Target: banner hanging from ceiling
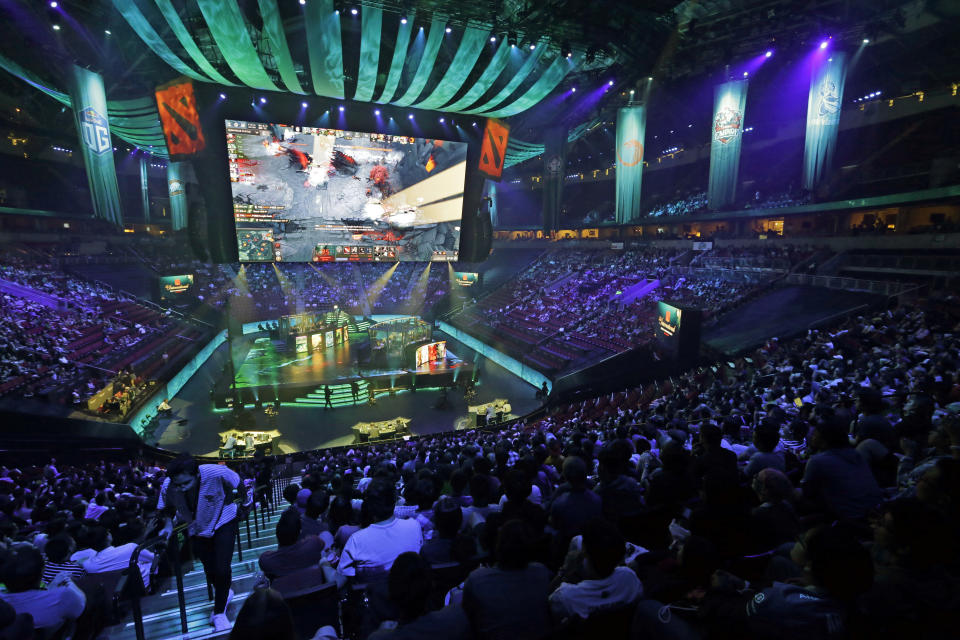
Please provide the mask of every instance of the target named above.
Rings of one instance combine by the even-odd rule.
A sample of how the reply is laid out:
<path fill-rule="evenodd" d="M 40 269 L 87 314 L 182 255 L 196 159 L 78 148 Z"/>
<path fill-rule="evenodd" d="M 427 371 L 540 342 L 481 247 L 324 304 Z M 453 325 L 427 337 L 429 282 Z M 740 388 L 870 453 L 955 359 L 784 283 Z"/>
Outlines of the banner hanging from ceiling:
<path fill-rule="evenodd" d="M 646 109 L 642 106 L 632 106 L 618 109 L 615 158 L 616 156 L 616 222 L 623 225 L 640 216 L 640 206 L 642 175 L 644 160 L 645 125 Z"/>
<path fill-rule="evenodd" d="M 745 79 L 732 81 L 718 85 L 715 90 L 715 102 L 711 130 L 711 149 L 708 194 L 709 208 L 718 209 L 732 204 L 735 200 L 740 156 L 742 144 L 743 127 L 748 81 Z"/>
<path fill-rule="evenodd" d="M 846 72 L 846 55 L 841 52 L 834 52 L 827 56 L 825 52 L 822 57 L 814 58 L 808 99 L 803 168 L 803 187 L 812 191 L 826 176 L 832 164 L 838 134 L 841 109 Z"/>
<path fill-rule="evenodd" d="M 497 181 L 501 179 L 504 166 L 510 131 L 509 125 L 497 119 L 488 119 L 484 129 L 478 169 L 490 179 Z"/>
<path fill-rule="evenodd" d="M 545 131 L 545 149 L 543 155 L 544 162 L 543 175 L 542 223 L 544 232 L 548 233 L 559 228 L 560 207 L 562 202 L 566 163 L 567 129 L 563 127 L 553 127 Z"/>
<path fill-rule="evenodd" d="M 187 204 L 185 190 L 185 183 L 182 177 L 182 171 L 181 163 L 177 162 L 169 162 L 167 169 L 167 177 L 171 216 L 171 227 L 175 231 L 187 228 Z"/>
<path fill-rule="evenodd" d="M 74 65 L 70 77 L 70 91 L 75 118 L 95 216 L 118 226 L 122 224 L 122 213 L 114 161 L 113 148 L 107 114 L 107 104 L 102 76 L 98 74 Z"/>
<path fill-rule="evenodd" d="M 157 107 L 165 138 L 170 159 L 176 161 L 188 159 L 204 149 L 205 143 L 192 82 L 184 77 L 157 88 L 155 94 Z"/>
<path fill-rule="evenodd" d="M 149 195 L 148 190 L 148 177 L 147 160 L 145 157 L 141 157 L 139 162 L 140 176 L 140 187 L 141 203 L 144 221 L 146 223 L 150 223 Z"/>

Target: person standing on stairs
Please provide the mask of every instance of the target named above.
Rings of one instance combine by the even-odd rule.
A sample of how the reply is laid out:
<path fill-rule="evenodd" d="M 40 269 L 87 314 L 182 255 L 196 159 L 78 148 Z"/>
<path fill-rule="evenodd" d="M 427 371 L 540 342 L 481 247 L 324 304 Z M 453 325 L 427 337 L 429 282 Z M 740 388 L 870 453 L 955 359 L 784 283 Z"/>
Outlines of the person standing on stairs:
<path fill-rule="evenodd" d="M 182 454 L 167 466 L 167 476 L 161 488 L 158 508 L 167 518 L 164 529 L 168 533 L 172 531 L 171 517 L 175 515 L 178 522 L 190 522 L 187 532 L 193 539 L 195 555 L 200 558 L 208 582 L 212 584 L 215 596 L 211 622 L 217 632 L 230 629 L 232 625 L 225 612 L 233 595 L 231 565 L 238 525 L 238 501 L 235 496 L 245 488 L 238 474 L 225 466 L 210 464 L 199 465 L 190 454 Z"/>
<path fill-rule="evenodd" d="M 325 404 L 323 408 L 333 408 L 331 401 L 332 393 L 330 388 L 328 384 L 324 389 Z"/>

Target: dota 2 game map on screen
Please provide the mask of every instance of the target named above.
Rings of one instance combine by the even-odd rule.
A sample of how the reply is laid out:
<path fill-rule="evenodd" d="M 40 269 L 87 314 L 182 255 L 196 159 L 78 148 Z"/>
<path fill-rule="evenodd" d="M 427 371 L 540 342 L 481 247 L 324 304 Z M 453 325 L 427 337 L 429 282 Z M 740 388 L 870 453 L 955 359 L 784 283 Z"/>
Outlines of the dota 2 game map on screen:
<path fill-rule="evenodd" d="M 373 133 L 360 133 L 320 127 L 291 126 L 229 120 L 225 123 L 236 230 L 240 262 L 280 261 L 455 261 L 459 245 L 466 166 L 467 143 Z"/>

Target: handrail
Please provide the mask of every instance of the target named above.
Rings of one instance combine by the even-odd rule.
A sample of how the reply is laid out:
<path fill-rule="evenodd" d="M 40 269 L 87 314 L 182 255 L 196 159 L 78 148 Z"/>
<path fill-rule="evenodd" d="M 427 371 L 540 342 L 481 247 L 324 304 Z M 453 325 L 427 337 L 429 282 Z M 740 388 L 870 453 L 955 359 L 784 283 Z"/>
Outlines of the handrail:
<path fill-rule="evenodd" d="M 182 577 L 182 568 L 179 562 L 179 549 L 177 541 L 179 533 L 187 528 L 190 523 L 186 523 L 174 528 L 174 533 L 169 537 L 161 535 L 155 536 L 139 544 L 132 553 L 125 573 L 127 581 L 133 579 L 135 590 L 132 596 L 132 604 L 135 629 L 137 640 L 145 640 L 145 634 L 143 622 L 143 616 L 140 599 L 147 592 L 139 566 L 139 558 L 142 552 L 148 548 L 169 543 L 172 539 L 174 552 L 171 559 L 177 578 L 177 588 L 182 630 L 185 634 L 187 630 L 186 619 L 185 602 Z M 161 554 L 155 554 L 151 568 L 151 574 L 159 561 Z"/>

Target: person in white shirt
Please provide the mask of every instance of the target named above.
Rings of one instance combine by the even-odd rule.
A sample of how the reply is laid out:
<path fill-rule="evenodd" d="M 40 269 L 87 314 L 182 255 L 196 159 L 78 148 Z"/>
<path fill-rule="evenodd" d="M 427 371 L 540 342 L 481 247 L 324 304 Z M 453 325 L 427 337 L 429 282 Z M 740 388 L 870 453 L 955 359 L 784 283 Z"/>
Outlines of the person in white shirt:
<path fill-rule="evenodd" d="M 578 582 L 564 582 L 550 595 L 549 600 L 555 619 L 569 618 L 575 616 L 586 619 L 595 612 L 616 609 L 632 605 L 640 599 L 643 593 L 642 586 L 634 571 L 622 565 L 626 547 L 625 540 L 613 524 L 599 518 L 587 523 L 582 536 L 582 552 L 579 556 L 571 555 L 558 577 L 564 580 L 581 578 Z M 576 537 L 570 547 L 576 548 Z"/>
<path fill-rule="evenodd" d="M 424 541 L 421 526 L 416 519 L 399 519 L 395 517 L 396 489 L 391 481 L 378 477 L 371 481 L 365 492 L 362 509 L 372 523 L 351 536 L 345 545 L 337 566 L 336 580 L 341 587 L 351 577 L 388 572 L 397 556 L 408 551 L 419 552 Z"/>
<path fill-rule="evenodd" d="M 169 517 L 175 514 L 179 522 L 191 522 L 186 532 L 193 537 L 196 555 L 201 559 L 207 579 L 214 587 L 215 598 L 211 622 L 216 631 L 225 631 L 233 626 L 226 615 L 226 609 L 233 595 L 231 565 L 238 524 L 237 520 L 238 508 L 234 493 L 245 489 L 238 474 L 225 466 L 212 464 L 199 465 L 189 454 L 182 454 L 167 466 L 168 476 L 161 488 L 157 509 L 168 517 L 164 530 L 170 532 L 173 527 Z"/>
<path fill-rule="evenodd" d="M 35 629 L 51 634 L 64 625 L 80 617 L 86 605 L 86 596 L 69 578 L 64 571 L 52 579 L 45 590 L 41 588 L 41 584 L 44 562 L 41 552 L 33 546 L 24 545 L 14 549 L 7 558 L 0 572 L 0 579 L 6 587 L 6 592 L 0 594 L 0 598 L 12 606 L 17 614 L 30 614 L 33 619 L 33 625 Z"/>
<path fill-rule="evenodd" d="M 125 569 L 129 566 L 130 560 L 138 545 L 132 542 L 117 547 L 113 546 L 112 536 L 105 527 L 96 527 L 91 533 L 91 546 L 96 553 L 82 561 L 81 566 L 89 574 L 105 573 Z M 149 588 L 150 582 L 150 572 L 154 554 L 145 550 L 140 553 L 137 561 L 145 587 Z"/>

